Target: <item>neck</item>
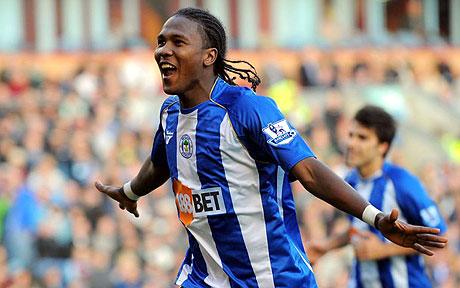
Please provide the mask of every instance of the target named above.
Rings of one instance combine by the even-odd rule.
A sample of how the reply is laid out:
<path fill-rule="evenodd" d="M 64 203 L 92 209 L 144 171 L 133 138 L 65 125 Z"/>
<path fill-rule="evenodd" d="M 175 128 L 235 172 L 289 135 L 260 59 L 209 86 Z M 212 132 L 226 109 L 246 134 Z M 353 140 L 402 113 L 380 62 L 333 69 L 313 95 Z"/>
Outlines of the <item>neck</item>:
<path fill-rule="evenodd" d="M 191 108 L 196 106 L 199 104 L 209 100 L 211 95 L 212 89 L 216 80 L 217 76 L 214 75 L 213 77 L 207 77 L 206 80 L 198 80 L 192 84 L 192 87 L 185 92 L 179 96 L 181 105 L 181 107 L 186 108 Z"/>
<path fill-rule="evenodd" d="M 384 158 L 380 157 L 379 157 L 375 159 L 374 160 L 359 167 L 358 168 L 359 173 L 362 178 L 365 179 L 369 178 L 382 168 L 384 162 Z"/>

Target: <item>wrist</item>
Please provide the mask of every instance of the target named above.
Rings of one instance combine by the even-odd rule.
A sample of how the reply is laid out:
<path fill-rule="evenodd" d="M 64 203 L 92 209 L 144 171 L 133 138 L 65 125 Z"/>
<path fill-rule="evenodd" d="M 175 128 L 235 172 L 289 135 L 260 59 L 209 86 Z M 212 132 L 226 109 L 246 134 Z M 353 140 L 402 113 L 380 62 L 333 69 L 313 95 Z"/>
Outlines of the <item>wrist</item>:
<path fill-rule="evenodd" d="M 377 227 L 378 221 L 384 216 L 383 212 L 373 206 L 374 205 L 369 204 L 363 211 L 361 219 L 368 224 L 374 227 Z"/>
<path fill-rule="evenodd" d="M 129 181 L 123 185 L 121 189 L 122 194 L 127 198 L 132 201 L 136 201 L 141 197 L 139 196 L 133 192 L 131 185 L 131 181 Z"/>
<path fill-rule="evenodd" d="M 383 212 L 381 212 L 377 214 L 374 222 L 374 227 L 377 229 L 379 229 L 378 224 L 381 218 L 382 219 L 384 216 Z"/>

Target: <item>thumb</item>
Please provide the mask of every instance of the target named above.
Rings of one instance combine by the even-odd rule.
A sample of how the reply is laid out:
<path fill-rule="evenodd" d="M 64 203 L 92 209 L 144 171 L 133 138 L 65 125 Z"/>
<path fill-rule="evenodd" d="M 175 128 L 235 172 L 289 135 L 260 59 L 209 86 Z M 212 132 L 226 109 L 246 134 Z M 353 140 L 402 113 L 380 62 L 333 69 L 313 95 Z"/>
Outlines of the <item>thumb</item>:
<path fill-rule="evenodd" d="M 391 222 L 395 222 L 398 219 L 399 213 L 397 209 L 393 208 L 390 214 L 390 217 L 389 218 Z"/>
<path fill-rule="evenodd" d="M 99 181 L 95 181 L 94 184 L 97 190 L 101 192 L 105 193 L 105 189 L 103 184 Z"/>

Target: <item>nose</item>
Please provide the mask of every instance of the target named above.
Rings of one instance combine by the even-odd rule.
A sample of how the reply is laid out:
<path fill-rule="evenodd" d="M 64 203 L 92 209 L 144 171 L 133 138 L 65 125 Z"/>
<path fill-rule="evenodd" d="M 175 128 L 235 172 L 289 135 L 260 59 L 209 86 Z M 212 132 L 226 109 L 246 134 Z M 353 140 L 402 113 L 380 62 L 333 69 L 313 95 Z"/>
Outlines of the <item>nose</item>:
<path fill-rule="evenodd" d="M 348 136 L 345 142 L 346 146 L 346 147 L 348 150 L 352 150 L 356 145 L 357 139 L 356 141 L 356 137 L 350 136 Z"/>
<path fill-rule="evenodd" d="M 163 45 L 156 48 L 154 52 L 155 58 L 158 61 L 162 59 L 162 58 L 166 58 L 173 55 L 173 52 L 170 46 L 167 43 Z"/>

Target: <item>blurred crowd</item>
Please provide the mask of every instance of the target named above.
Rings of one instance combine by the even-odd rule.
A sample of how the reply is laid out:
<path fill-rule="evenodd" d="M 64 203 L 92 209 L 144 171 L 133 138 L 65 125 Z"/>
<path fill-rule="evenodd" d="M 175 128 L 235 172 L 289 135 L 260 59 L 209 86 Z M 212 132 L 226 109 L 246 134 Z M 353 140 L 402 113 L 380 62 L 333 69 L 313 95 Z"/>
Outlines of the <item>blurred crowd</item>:
<path fill-rule="evenodd" d="M 150 152 L 154 133 L 158 125 L 158 111 L 164 98 L 156 68 L 151 58 L 131 56 L 117 62 L 112 56 L 98 61 L 82 60 L 68 73 L 53 76 L 38 64 L 4 60 L 0 70 L 0 287 L 172 287 L 187 244 L 186 236 L 178 221 L 172 192 L 168 183 L 141 199 L 139 210 L 141 217 L 137 219 L 122 210 L 93 187 L 96 179 L 106 184 L 120 185 L 134 176 Z M 460 127 L 454 127 L 460 118 L 460 71 L 439 55 L 429 71 L 418 71 L 412 64 L 409 56 L 377 61 L 371 57 L 357 57 L 345 65 L 342 60 L 318 52 L 309 54 L 287 72 L 279 62 L 259 65 L 263 83 L 258 92 L 273 97 L 283 111 L 305 137 L 317 156 L 344 177 L 348 169 L 343 161 L 348 119 L 362 103 L 371 102 L 384 106 L 400 120 L 400 132 L 390 160 L 402 164 L 421 177 L 429 192 L 437 202 L 448 223 L 449 248 L 428 259 L 430 274 L 435 287 L 458 287 L 460 283 L 460 172 Z M 295 182 L 293 186 L 305 243 L 327 237 L 344 229 L 346 220 L 342 213 L 314 198 Z M 349 247 L 333 252 L 314 266 L 321 287 L 345 287 L 353 251 Z"/>

